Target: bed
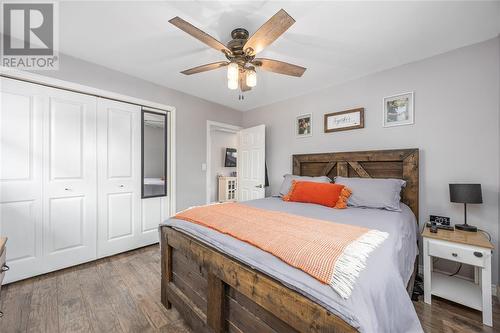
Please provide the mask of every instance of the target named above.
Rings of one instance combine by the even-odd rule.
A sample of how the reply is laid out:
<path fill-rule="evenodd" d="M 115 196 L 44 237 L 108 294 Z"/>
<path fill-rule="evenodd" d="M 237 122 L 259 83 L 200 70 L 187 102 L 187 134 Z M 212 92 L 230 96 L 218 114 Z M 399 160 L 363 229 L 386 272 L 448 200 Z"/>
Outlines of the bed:
<path fill-rule="evenodd" d="M 248 244 L 204 227 L 180 220 L 172 219 L 161 225 L 161 238 L 162 274 L 161 293 L 162 303 L 169 309 L 173 304 L 194 332 L 385 332 L 392 331 L 419 332 L 421 328 L 409 297 L 415 274 L 417 246 L 416 241 L 418 214 L 418 150 L 414 149 L 396 150 L 293 155 L 293 173 L 298 175 L 391 178 L 399 178 L 408 181 L 402 196 L 402 211 L 398 213 L 372 209 L 350 208 L 343 210 L 333 210 L 318 205 L 284 202 L 278 198 L 268 198 L 244 203 L 255 207 L 280 211 L 344 223 L 375 227 L 390 234 L 387 242 L 373 253 L 352 294 L 347 300 L 340 297 L 333 291 L 301 271 L 289 266 L 275 257 Z"/>

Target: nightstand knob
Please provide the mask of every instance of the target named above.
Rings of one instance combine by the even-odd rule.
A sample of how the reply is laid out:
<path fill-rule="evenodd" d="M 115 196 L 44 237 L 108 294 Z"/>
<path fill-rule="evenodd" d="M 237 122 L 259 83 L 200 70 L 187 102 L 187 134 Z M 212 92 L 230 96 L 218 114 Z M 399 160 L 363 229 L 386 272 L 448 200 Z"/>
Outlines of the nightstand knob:
<path fill-rule="evenodd" d="M 474 254 L 475 256 L 480 258 L 483 257 L 483 253 L 481 252 L 475 251 Z"/>
<path fill-rule="evenodd" d="M 454 257 L 457 257 L 458 256 L 457 253 L 452 253 L 453 258 Z"/>

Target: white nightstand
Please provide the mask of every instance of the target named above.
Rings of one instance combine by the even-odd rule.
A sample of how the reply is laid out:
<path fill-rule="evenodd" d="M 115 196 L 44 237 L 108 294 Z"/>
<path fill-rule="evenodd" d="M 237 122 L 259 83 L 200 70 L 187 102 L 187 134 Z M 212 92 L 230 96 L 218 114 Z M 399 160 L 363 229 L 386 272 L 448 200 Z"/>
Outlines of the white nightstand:
<path fill-rule="evenodd" d="M 492 326 L 492 304 L 491 281 L 491 259 L 493 246 L 482 232 L 449 231 L 440 229 L 437 233 L 432 233 L 426 227 L 422 234 L 423 240 L 424 282 L 424 302 L 431 305 L 431 295 L 435 295 L 478 310 L 483 312 L 483 324 Z M 475 266 L 475 278 L 474 282 L 457 277 L 453 277 L 433 271 L 432 256 Z"/>

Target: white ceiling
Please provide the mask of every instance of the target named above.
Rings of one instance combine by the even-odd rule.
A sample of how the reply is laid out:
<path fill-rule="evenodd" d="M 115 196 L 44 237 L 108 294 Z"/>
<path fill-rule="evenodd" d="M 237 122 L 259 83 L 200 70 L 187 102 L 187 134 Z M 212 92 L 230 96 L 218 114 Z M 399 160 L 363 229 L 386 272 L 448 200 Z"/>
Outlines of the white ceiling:
<path fill-rule="evenodd" d="M 150 81 L 243 111 L 295 96 L 330 85 L 343 82 L 375 72 L 407 63 L 495 37 L 500 33 L 500 2 L 427 2 L 328 2 L 220 1 L 212 2 L 200 1 L 178 2 L 152 1 L 102 2 L 88 1 L 60 3 L 60 52 L 114 69 Z M 245 101 L 238 100 L 238 92 L 229 90 L 226 85 L 226 71 L 222 69 L 191 76 L 183 76 L 179 71 L 199 65 L 224 60 L 224 56 L 168 23 L 169 19 L 178 15 L 226 44 L 230 39 L 230 30 L 242 26 L 252 33 L 280 8 L 284 8 L 297 22 L 282 36 L 259 55 L 301 65 L 308 68 L 302 79 L 259 71 L 257 88 L 245 94 Z"/>

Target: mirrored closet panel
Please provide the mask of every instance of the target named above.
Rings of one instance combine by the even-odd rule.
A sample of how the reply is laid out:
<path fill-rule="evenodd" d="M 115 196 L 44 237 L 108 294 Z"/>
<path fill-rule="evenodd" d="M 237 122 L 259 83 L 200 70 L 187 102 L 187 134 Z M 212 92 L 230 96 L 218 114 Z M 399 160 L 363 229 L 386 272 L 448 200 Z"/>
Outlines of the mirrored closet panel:
<path fill-rule="evenodd" d="M 143 109 L 142 113 L 142 198 L 162 197 L 167 195 L 167 114 L 160 112 L 147 109 Z"/>

